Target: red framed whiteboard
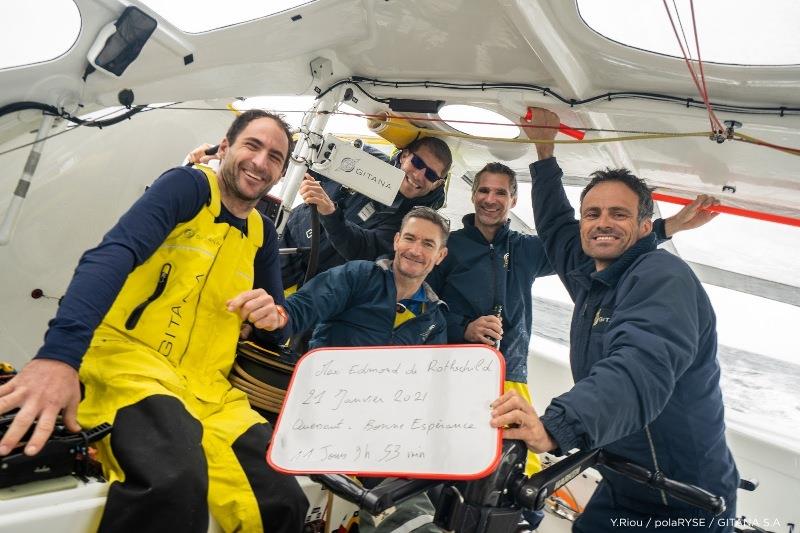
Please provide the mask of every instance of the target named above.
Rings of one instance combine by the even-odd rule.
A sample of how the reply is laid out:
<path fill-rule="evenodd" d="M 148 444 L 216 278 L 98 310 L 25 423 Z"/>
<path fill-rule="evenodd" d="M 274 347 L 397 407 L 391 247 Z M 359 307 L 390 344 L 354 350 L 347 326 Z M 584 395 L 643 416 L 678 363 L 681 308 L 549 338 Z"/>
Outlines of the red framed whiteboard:
<path fill-rule="evenodd" d="M 367 476 L 449 479 L 473 479 L 484 477 L 496 467 L 501 451 L 501 431 L 490 426 L 490 404 L 502 394 L 505 371 L 504 359 L 496 349 L 482 345 L 444 345 L 440 346 L 329 348 L 311 350 L 299 360 L 292 377 L 267 455 L 268 463 L 278 471 L 291 474 L 337 473 Z"/>

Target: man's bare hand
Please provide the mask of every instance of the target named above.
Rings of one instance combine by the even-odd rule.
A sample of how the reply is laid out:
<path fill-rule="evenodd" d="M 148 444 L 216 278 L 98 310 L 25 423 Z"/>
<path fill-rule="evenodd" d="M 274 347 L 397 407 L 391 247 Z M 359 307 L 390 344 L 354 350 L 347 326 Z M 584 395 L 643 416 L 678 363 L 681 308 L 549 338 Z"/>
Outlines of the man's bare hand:
<path fill-rule="evenodd" d="M 702 194 L 697 196 L 693 202 L 685 206 L 677 213 L 671 217 L 665 219 L 665 232 L 667 237 L 671 237 L 676 233 L 685 230 L 695 229 L 713 220 L 720 213 L 707 210 L 713 206 L 719 205 L 720 201 L 716 198 L 712 196 Z"/>
<path fill-rule="evenodd" d="M 319 182 L 314 179 L 310 174 L 305 174 L 304 180 L 302 181 L 298 192 L 306 204 L 312 205 L 316 205 L 320 215 L 329 215 L 336 211 L 336 207 Z"/>
<path fill-rule="evenodd" d="M 487 315 L 478 318 L 467 325 L 464 335 L 465 340 L 472 343 L 481 343 L 493 346 L 495 342 L 501 340 L 503 332 L 502 323 L 501 319 L 492 315 Z"/>
<path fill-rule="evenodd" d="M 558 115 L 546 109 L 537 107 L 531 107 L 531 118 L 529 122 L 530 126 L 523 126 L 523 130 L 527 137 L 534 141 L 546 141 L 535 143 L 539 160 L 547 159 L 553 156 L 554 152 L 554 144 L 551 142 L 545 142 L 554 140 L 559 130 L 560 122 Z M 527 120 L 523 117 L 520 121 L 523 123 Z"/>
<path fill-rule="evenodd" d="M 227 310 L 231 312 L 238 313 L 243 321 L 248 321 L 256 327 L 263 330 L 272 331 L 280 328 L 285 325 L 285 320 L 278 310 L 278 306 L 274 302 L 274 300 L 264 289 L 260 288 L 243 292 L 227 302 Z"/>
<path fill-rule="evenodd" d="M 0 388 L 0 415 L 19 406 L 19 410 L 0 443 L 0 456 L 8 455 L 35 422 L 35 428 L 24 449 L 26 455 L 34 455 L 40 451 L 53 431 L 59 414 L 63 409 L 63 422 L 67 429 L 74 432 L 81 431 L 77 419 L 77 409 L 80 398 L 79 380 L 77 371 L 67 364 L 56 360 L 36 359 L 26 365 L 20 373 Z"/>
<path fill-rule="evenodd" d="M 492 418 L 490 422 L 492 427 L 503 428 L 503 438 L 511 440 L 523 440 L 530 450 L 536 453 L 548 452 L 557 448 L 557 443 L 550 437 L 532 405 L 515 391 L 508 391 L 492 403 Z"/>
<path fill-rule="evenodd" d="M 187 159 L 189 163 L 196 164 L 206 164 L 210 161 L 214 159 L 219 159 L 219 156 L 216 154 L 208 155 L 204 152 L 208 149 L 213 147 L 213 145 L 205 143 L 200 146 L 194 149 L 188 154 Z"/>

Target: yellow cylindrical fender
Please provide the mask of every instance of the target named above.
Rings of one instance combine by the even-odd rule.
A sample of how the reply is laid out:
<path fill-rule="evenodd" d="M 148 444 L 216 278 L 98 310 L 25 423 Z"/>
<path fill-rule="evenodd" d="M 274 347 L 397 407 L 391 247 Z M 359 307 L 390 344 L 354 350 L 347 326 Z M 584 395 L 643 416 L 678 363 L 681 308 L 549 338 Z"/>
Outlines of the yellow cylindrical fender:
<path fill-rule="evenodd" d="M 368 119 L 368 128 L 398 148 L 402 149 L 415 140 L 426 135 L 418 128 L 405 119 L 394 117 L 389 117 L 387 113 L 383 113 L 376 117 Z"/>

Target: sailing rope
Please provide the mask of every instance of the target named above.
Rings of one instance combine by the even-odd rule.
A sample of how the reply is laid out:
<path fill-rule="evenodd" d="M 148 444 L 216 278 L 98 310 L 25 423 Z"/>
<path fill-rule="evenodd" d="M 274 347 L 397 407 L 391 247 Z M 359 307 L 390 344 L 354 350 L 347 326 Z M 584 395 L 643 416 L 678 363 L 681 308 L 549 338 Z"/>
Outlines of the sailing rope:
<path fill-rule="evenodd" d="M 702 98 L 707 110 L 712 133 L 721 135 L 725 130 L 718 118 L 717 118 L 709 101 L 708 94 L 700 51 L 696 20 L 693 4 L 693 0 L 689 0 L 692 18 L 692 23 L 694 31 L 695 44 L 697 53 L 697 62 L 699 70 L 699 78 L 692 65 L 688 50 L 689 46 L 687 41 L 685 49 L 678 32 L 673 17 L 666 0 L 662 0 L 678 44 L 692 79 L 699 93 Z M 678 14 L 676 5 L 676 15 Z"/>
<path fill-rule="evenodd" d="M 670 9 L 666 0 L 662 0 L 678 44 L 690 74 L 707 109 L 713 139 L 722 142 L 725 138 L 774 149 L 793 155 L 800 155 L 800 149 L 785 146 L 767 142 L 760 139 L 733 131 L 732 127 L 727 130 L 727 136 L 722 136 L 726 131 L 714 112 L 713 107 L 710 103 L 700 50 L 699 40 L 693 0 L 689 0 L 697 57 L 698 75 L 693 68 L 689 45 L 685 35 L 677 6 L 673 0 L 673 4 L 681 29 L 686 46 L 685 47 L 679 35 Z"/>

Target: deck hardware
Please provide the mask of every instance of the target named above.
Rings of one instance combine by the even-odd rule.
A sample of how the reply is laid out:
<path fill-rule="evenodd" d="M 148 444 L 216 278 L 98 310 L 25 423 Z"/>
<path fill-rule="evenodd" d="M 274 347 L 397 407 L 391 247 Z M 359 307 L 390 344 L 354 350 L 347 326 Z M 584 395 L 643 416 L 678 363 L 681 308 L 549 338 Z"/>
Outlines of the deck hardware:
<path fill-rule="evenodd" d="M 122 89 L 118 94 L 118 100 L 120 104 L 124 106 L 128 109 L 130 109 L 133 103 L 135 98 L 134 93 L 131 89 Z"/>
<path fill-rule="evenodd" d="M 725 120 L 724 123 L 727 126 L 726 131 L 726 140 L 732 140 L 734 137 L 735 130 L 742 127 L 742 123 L 738 121 L 734 120 Z"/>

